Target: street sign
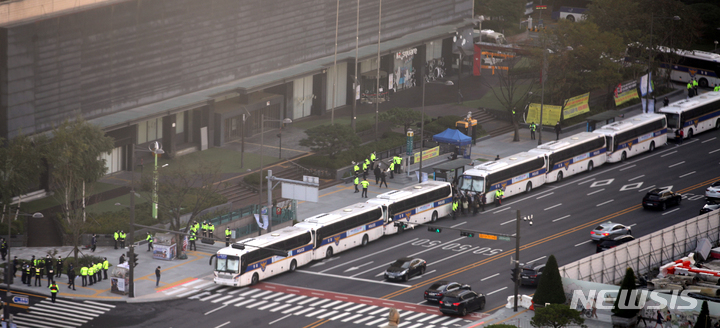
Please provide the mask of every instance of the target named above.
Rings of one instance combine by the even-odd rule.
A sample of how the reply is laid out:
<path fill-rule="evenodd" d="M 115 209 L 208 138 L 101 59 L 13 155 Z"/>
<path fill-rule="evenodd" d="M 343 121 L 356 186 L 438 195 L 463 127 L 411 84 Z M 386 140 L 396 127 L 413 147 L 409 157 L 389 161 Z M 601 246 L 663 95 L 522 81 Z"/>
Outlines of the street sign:
<path fill-rule="evenodd" d="M 29 298 L 28 296 L 18 295 L 14 295 L 12 299 L 13 303 L 18 304 L 25 305 L 29 305 Z"/>

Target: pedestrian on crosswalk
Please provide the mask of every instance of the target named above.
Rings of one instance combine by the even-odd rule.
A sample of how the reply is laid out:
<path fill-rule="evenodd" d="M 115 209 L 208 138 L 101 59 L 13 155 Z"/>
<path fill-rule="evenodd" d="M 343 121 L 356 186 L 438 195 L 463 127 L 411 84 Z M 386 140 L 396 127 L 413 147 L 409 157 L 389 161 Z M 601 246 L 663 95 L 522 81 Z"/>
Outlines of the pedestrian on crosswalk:
<path fill-rule="evenodd" d="M 400 323 L 400 317 L 398 311 L 394 308 L 390 308 L 388 316 L 388 324 L 380 327 L 381 328 L 391 328 L 398 327 Z"/>
<path fill-rule="evenodd" d="M 51 292 L 52 303 L 55 303 L 57 294 L 59 290 L 59 289 L 56 283 L 54 282 L 52 282 L 52 284 L 48 286 Z"/>
<path fill-rule="evenodd" d="M 68 288 L 71 288 L 71 286 L 74 291 L 75 289 L 75 279 L 76 275 L 74 270 L 69 270 L 68 273 Z M 69 267 L 72 268 L 72 266 Z"/>
<path fill-rule="evenodd" d="M 161 270 L 160 272 L 161 267 L 159 266 L 158 266 L 155 271 L 156 279 L 156 287 L 160 286 L 159 285 L 159 283 L 161 276 Z"/>

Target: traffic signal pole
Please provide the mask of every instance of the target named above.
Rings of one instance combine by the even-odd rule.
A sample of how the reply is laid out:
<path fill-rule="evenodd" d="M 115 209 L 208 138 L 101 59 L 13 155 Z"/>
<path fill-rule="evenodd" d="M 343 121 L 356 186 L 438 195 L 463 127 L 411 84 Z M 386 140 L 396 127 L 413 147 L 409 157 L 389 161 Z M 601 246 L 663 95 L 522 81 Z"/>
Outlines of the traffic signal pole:
<path fill-rule="evenodd" d="M 514 285 L 514 312 L 518 312 L 518 296 L 519 292 L 520 272 L 519 264 L 520 246 L 520 231 L 521 217 L 520 210 L 517 210 L 516 227 L 516 234 L 515 238 L 516 242 L 515 257 L 515 271 L 516 277 Z"/>

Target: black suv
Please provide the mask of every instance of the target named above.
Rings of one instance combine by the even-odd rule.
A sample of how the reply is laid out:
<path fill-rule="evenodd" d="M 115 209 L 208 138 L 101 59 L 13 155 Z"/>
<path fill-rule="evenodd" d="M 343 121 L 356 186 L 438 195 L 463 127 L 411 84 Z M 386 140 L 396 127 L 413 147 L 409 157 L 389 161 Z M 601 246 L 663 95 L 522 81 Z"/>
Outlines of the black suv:
<path fill-rule="evenodd" d="M 634 237 L 630 235 L 623 235 L 621 236 L 607 237 L 600 239 L 600 240 L 596 247 L 596 253 L 604 251 L 617 246 L 634 240 Z"/>
<path fill-rule="evenodd" d="M 443 299 L 444 295 L 450 292 L 461 289 L 470 290 L 472 288 L 468 285 L 463 285 L 459 283 L 455 282 L 441 281 L 437 281 L 428 288 L 424 293 L 424 299 L 428 301 L 438 302 Z"/>
<path fill-rule="evenodd" d="M 538 265 L 534 266 L 530 264 L 522 267 L 520 285 L 527 285 L 536 286 L 539 282 L 543 270 L 545 266 L 545 264 Z"/>
<path fill-rule="evenodd" d="M 447 293 L 443 299 L 440 302 L 439 310 L 443 313 L 450 314 L 457 314 L 463 316 L 467 315 L 467 313 L 483 309 L 486 301 L 484 295 L 470 290 L 461 289 Z"/>
<path fill-rule="evenodd" d="M 658 208 L 664 211 L 669 205 L 679 205 L 681 201 L 681 195 L 672 191 L 656 188 L 651 190 L 645 195 L 643 199 L 642 204 L 645 209 L 654 208 Z"/>

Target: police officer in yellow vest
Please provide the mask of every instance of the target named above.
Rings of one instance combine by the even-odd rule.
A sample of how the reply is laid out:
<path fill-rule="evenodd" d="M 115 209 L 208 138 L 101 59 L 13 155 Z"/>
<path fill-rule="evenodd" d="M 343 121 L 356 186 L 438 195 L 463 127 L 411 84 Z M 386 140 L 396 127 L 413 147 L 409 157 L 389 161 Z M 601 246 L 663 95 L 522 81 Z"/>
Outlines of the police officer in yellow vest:
<path fill-rule="evenodd" d="M 203 222 L 201 226 L 202 234 L 203 237 L 207 237 L 207 232 L 208 228 L 207 221 L 203 221 Z"/>
<path fill-rule="evenodd" d="M 92 263 L 88 266 L 87 276 L 88 274 L 88 285 L 92 285 L 94 284 L 95 272 L 95 265 L 96 264 Z"/>
<path fill-rule="evenodd" d="M 208 225 L 208 230 L 209 236 L 210 238 L 214 238 L 214 230 L 215 228 L 213 223 L 211 222 L 209 222 Z"/>
<path fill-rule="evenodd" d="M 696 79 L 697 78 L 693 78 L 692 84 L 694 92 L 694 95 L 698 96 L 698 83 Z"/>
<path fill-rule="evenodd" d="M 118 249 L 118 242 L 119 236 L 119 232 L 117 229 L 114 233 L 114 239 L 115 243 L 114 245 L 114 249 Z"/>
<path fill-rule="evenodd" d="M 359 165 L 355 162 L 353 160 L 352 164 L 354 165 L 353 170 L 353 171 L 355 175 L 359 175 L 360 171 L 360 169 Z"/>
<path fill-rule="evenodd" d="M 529 127 L 530 128 L 531 136 L 531 140 L 535 140 L 535 132 L 537 128 L 537 125 L 533 122 L 532 122 Z"/>
<path fill-rule="evenodd" d="M 457 219 L 456 218 L 459 207 L 459 203 L 460 203 L 458 198 L 456 197 L 455 197 L 452 204 L 453 220 Z"/>
<path fill-rule="evenodd" d="M 122 229 L 119 234 L 119 239 L 122 250 L 123 248 L 124 250 L 125 246 L 126 235 Z"/>
<path fill-rule="evenodd" d="M 356 174 L 354 180 L 355 192 L 353 193 L 358 193 L 359 191 L 358 186 L 360 182 L 359 176 L 357 175 Z"/>
<path fill-rule="evenodd" d="M 197 237 L 195 232 L 193 231 L 190 232 L 189 241 L 189 245 L 188 250 L 197 250 L 196 248 L 195 241 Z"/>
<path fill-rule="evenodd" d="M 229 227 L 226 227 L 225 233 L 226 247 L 229 247 L 231 236 L 231 231 Z"/>
<path fill-rule="evenodd" d="M 495 193 L 495 198 L 497 202 L 496 205 L 500 205 L 501 200 L 504 195 L 504 191 L 500 188 L 498 188 Z"/>
<path fill-rule="evenodd" d="M 395 160 L 393 157 L 393 159 L 389 166 L 388 170 L 390 173 L 390 178 L 393 179 L 394 179 L 394 177 L 393 173 L 395 169 Z"/>
<path fill-rule="evenodd" d="M 48 286 L 51 292 L 51 297 L 52 303 L 55 303 L 57 294 L 59 290 L 58 285 L 53 281 L 51 285 Z"/>
<path fill-rule="evenodd" d="M 147 233 L 146 240 L 148 243 L 148 247 L 147 251 L 149 251 L 154 250 L 153 243 L 153 238 L 152 234 L 148 231 Z"/>
<path fill-rule="evenodd" d="M 34 286 L 40 286 L 42 285 L 41 281 L 42 275 L 42 270 L 40 266 L 36 266 L 38 267 L 35 267 L 35 281 Z"/>
<path fill-rule="evenodd" d="M 88 282 L 87 278 L 88 272 L 88 267 L 85 265 L 83 265 L 80 270 L 81 280 L 81 286 L 83 287 L 87 286 Z"/>
<path fill-rule="evenodd" d="M 714 88 L 715 93 L 716 92 L 720 91 L 720 83 L 718 86 L 717 84 Z"/>
<path fill-rule="evenodd" d="M 363 179 L 365 179 L 366 178 L 369 166 L 368 165 L 369 160 L 367 158 L 362 164 L 363 174 Z"/>
<path fill-rule="evenodd" d="M 693 85 L 692 86 L 692 81 L 690 81 L 687 83 L 687 87 L 688 97 L 691 98 L 694 96 Z"/>
<path fill-rule="evenodd" d="M 369 183 L 365 178 L 361 183 L 363 188 L 362 195 L 360 195 L 364 198 L 368 198 L 367 193 L 368 188 L 369 184 Z"/>
<path fill-rule="evenodd" d="M 377 158 L 375 152 L 372 152 L 370 155 L 370 160 L 373 164 L 375 162 Z"/>
<path fill-rule="evenodd" d="M 104 274 L 104 280 L 108 279 L 107 272 L 109 268 L 109 262 L 105 256 L 103 263 L 102 262 L 102 267 Z"/>

